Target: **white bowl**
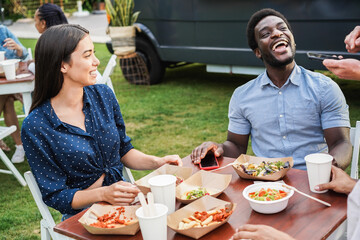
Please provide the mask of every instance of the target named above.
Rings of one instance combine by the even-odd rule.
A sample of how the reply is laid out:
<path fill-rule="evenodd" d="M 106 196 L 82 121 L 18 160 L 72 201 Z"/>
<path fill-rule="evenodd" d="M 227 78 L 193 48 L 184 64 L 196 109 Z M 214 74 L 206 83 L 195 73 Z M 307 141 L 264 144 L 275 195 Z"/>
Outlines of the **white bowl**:
<path fill-rule="evenodd" d="M 279 212 L 285 209 L 287 206 L 289 198 L 294 194 L 294 191 L 283 187 L 281 183 L 273 182 L 262 182 L 264 183 L 259 183 L 250 185 L 246 187 L 243 191 L 243 195 L 246 200 L 248 200 L 251 207 L 254 211 L 265 214 L 271 214 Z M 258 191 L 262 188 L 266 188 L 265 189 L 269 188 L 271 189 L 282 190 L 286 192 L 287 192 L 287 196 L 283 198 L 278 200 L 268 201 L 261 201 L 252 199 L 247 195 L 252 192 Z"/>
<path fill-rule="evenodd" d="M 3 63 L 6 64 L 14 62 L 15 64 L 15 69 L 17 70 L 19 66 L 20 59 L 7 59 L 9 60 L 0 61 L 0 73 L 3 73 L 4 72 L 3 69 L 2 65 Z"/>

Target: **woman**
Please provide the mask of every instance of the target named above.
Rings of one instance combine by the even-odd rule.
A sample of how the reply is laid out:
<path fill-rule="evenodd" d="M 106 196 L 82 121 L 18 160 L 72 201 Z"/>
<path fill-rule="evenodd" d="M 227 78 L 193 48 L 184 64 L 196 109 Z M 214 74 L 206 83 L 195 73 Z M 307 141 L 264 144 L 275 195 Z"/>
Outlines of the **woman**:
<path fill-rule="evenodd" d="M 139 191 L 135 186 L 122 181 L 122 169 L 124 165 L 133 169 L 155 169 L 166 163 L 182 165 L 179 155 L 164 156 L 163 158 L 147 155 L 133 148 L 129 138 L 126 134 L 124 122 L 115 96 L 110 88 L 102 84 L 96 84 L 96 71 L 99 61 L 94 54 L 94 47 L 87 30 L 77 25 L 64 24 L 52 27 L 45 31 L 39 39 L 36 46 L 35 53 L 36 71 L 34 96 L 29 116 L 24 120 L 22 128 L 22 136 L 28 161 L 40 188 L 45 203 L 61 212 L 65 218 L 96 202 L 103 201 L 116 205 L 128 204 L 132 202 Z"/>
<path fill-rule="evenodd" d="M 11 135 L 15 143 L 16 150 L 14 154 L 10 160 L 14 163 L 20 163 L 24 161 L 24 157 L 25 155 L 20 135 L 20 130 L 19 126 L 16 112 L 14 106 L 14 101 L 18 99 L 19 100 L 23 100 L 20 96 L 12 94 L 8 95 L 0 95 L 0 114 L 4 111 L 4 118 L 6 126 L 15 125 L 18 129 Z M 26 49 L 20 42 L 16 37 L 6 26 L 0 25 L 0 51 L 5 51 L 5 59 L 19 59 L 23 60 L 27 58 L 28 54 Z M 0 141 L 0 147 L 4 150 L 11 150 L 3 141 Z"/>
<path fill-rule="evenodd" d="M 67 24 L 68 22 L 62 10 L 59 6 L 49 3 L 45 3 L 47 4 L 44 4 L 36 10 L 34 17 L 35 26 L 38 31 L 40 34 L 44 32 L 47 29 L 53 26 L 61 24 Z"/>

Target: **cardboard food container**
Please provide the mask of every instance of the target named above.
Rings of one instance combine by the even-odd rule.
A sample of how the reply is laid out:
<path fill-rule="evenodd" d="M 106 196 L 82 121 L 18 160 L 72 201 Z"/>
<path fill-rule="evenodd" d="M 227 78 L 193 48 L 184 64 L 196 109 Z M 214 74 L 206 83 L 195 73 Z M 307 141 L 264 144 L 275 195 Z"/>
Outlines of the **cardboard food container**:
<path fill-rule="evenodd" d="M 258 157 L 242 154 L 233 162 L 236 163 L 244 163 L 246 162 L 258 164 L 262 163 L 263 161 L 268 162 L 275 162 L 279 161 L 286 162 L 288 161 L 290 166 L 289 168 L 286 168 L 272 174 L 271 174 L 264 176 L 252 176 L 244 172 L 244 171 L 241 167 L 237 168 L 234 164 L 232 166 L 239 176 L 244 179 L 259 180 L 264 180 L 275 181 L 281 179 L 285 176 L 289 169 L 291 169 L 294 165 L 292 157 L 278 158 L 268 158 Z"/>
<path fill-rule="evenodd" d="M 122 206 L 105 205 L 99 204 L 93 204 L 85 214 L 78 220 L 83 226 L 86 230 L 92 234 L 119 235 L 134 235 L 140 230 L 139 222 L 135 214 L 136 210 L 140 207 L 140 205 L 132 206 L 123 206 L 125 209 L 124 216 L 128 219 L 133 219 L 131 223 L 127 225 L 120 225 L 113 228 L 105 228 L 90 226 L 90 224 L 97 222 L 97 216 L 102 216 L 105 214 L 110 213 L 117 212 L 117 208 Z"/>
<path fill-rule="evenodd" d="M 228 186 L 231 180 L 232 176 L 231 174 L 220 174 L 201 170 L 196 173 L 187 179 L 176 187 L 176 199 L 180 202 L 186 204 L 190 203 L 198 199 L 190 199 L 192 200 L 183 199 L 182 196 L 186 193 L 192 190 L 197 189 L 200 187 L 204 188 L 208 191 L 210 196 L 216 197 L 220 195 Z"/>
<path fill-rule="evenodd" d="M 234 210 L 236 206 L 236 203 L 232 203 L 225 201 L 209 196 L 204 197 L 200 198 L 184 207 L 171 214 L 167 218 L 167 224 L 170 228 L 176 232 L 187 236 L 196 239 L 198 239 L 208 233 L 221 226 L 227 222 L 231 215 L 227 217 L 224 221 L 209 226 L 201 227 L 197 227 L 186 229 L 179 230 L 179 223 L 185 218 L 187 218 L 194 214 L 197 211 L 206 211 L 225 208 L 226 204 L 230 204 L 230 210 Z"/>
<path fill-rule="evenodd" d="M 176 176 L 185 180 L 191 176 L 192 174 L 192 168 L 188 167 L 182 167 L 174 165 L 173 165 L 166 164 L 155 170 L 149 174 L 138 180 L 134 182 L 140 190 L 145 194 L 146 194 L 151 191 L 150 190 L 150 186 L 148 182 L 148 180 L 152 177 L 159 175 L 167 174 Z"/>

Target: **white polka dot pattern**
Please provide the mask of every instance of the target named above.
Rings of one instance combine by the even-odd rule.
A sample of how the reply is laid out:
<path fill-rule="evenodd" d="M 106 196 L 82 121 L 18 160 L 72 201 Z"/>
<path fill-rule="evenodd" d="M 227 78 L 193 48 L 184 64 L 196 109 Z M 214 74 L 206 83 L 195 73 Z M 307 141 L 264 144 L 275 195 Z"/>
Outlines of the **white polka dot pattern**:
<path fill-rule="evenodd" d="M 120 160 L 132 147 L 131 140 L 126 134 L 125 127 L 119 105 L 111 89 L 105 85 L 92 85 L 84 88 L 84 104 L 83 111 L 85 115 L 85 122 L 86 132 L 79 128 L 62 122 L 57 116 L 48 100 L 32 111 L 23 123 L 21 134 L 27 158 L 33 173 L 37 181 L 45 203 L 49 206 L 58 210 L 63 214 L 75 214 L 81 210 L 71 209 L 71 202 L 76 191 L 87 188 L 105 172 L 104 185 L 109 185 L 122 179 L 122 170 L 123 166 Z"/>

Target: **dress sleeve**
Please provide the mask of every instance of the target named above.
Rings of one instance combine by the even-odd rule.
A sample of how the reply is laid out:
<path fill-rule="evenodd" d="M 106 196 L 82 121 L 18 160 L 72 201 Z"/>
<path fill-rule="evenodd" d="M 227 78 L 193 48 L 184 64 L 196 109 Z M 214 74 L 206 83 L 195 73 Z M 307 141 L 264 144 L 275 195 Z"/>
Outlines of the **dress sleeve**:
<path fill-rule="evenodd" d="M 130 137 L 126 135 L 126 130 L 125 125 L 120 109 L 120 107 L 115 96 L 111 90 L 109 91 L 111 91 L 114 115 L 115 122 L 117 127 L 120 138 L 120 158 L 121 158 L 129 151 L 133 148 L 134 148 L 132 144 L 131 143 L 131 139 Z"/>
<path fill-rule="evenodd" d="M 21 57 L 19 58 L 23 60 L 27 58 L 28 54 L 27 50 L 21 43 L 15 35 L 7 28 L 5 28 L 6 32 L 7 38 L 10 38 L 14 40 L 22 49 L 22 53 L 23 53 Z"/>
<path fill-rule="evenodd" d="M 53 146 L 51 145 L 51 141 L 47 133 L 42 129 L 47 129 L 41 125 L 41 121 L 31 120 L 27 119 L 24 120 L 22 128 L 21 135 L 27 159 L 41 192 L 43 200 L 47 205 L 59 211 L 63 214 L 75 214 L 79 211 L 74 209 L 71 206 L 74 195 L 81 188 L 69 188 L 67 185 L 67 178 L 63 170 L 58 165 L 53 152 Z"/>

